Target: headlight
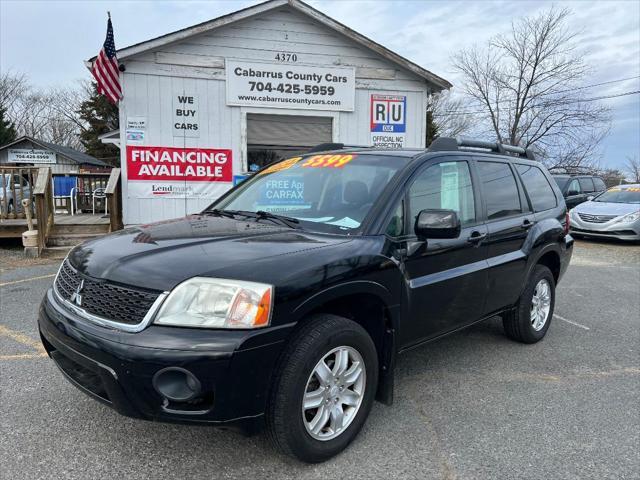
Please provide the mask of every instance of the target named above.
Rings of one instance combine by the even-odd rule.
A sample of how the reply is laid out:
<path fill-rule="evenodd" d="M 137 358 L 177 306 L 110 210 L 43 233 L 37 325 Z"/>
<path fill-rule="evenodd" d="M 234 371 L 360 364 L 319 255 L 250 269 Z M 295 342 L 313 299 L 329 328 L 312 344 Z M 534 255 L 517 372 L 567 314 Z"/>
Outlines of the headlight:
<path fill-rule="evenodd" d="M 640 210 L 635 212 L 625 215 L 621 217 L 616 220 L 616 223 L 629 223 L 637 221 L 640 217 Z"/>
<path fill-rule="evenodd" d="M 264 327 L 269 325 L 272 307 L 273 289 L 272 285 L 243 281 L 199 277 L 195 277 L 182 283 L 173 289 L 163 304 L 154 321 L 155 324 L 188 327 L 240 329 Z"/>

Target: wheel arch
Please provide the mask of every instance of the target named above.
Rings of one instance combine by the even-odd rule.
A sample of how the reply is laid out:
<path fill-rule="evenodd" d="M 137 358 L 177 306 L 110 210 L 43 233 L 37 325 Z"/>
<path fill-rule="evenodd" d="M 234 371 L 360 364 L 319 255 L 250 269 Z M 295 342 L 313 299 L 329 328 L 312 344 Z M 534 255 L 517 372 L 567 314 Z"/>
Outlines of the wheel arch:
<path fill-rule="evenodd" d="M 534 255 L 532 255 L 528 265 L 526 274 L 520 294 L 521 295 L 536 265 L 540 264 L 545 266 L 551 270 L 555 282 L 557 283 L 559 279 L 561 270 L 561 251 L 559 246 L 554 244 L 550 244 L 542 248 Z"/>
<path fill-rule="evenodd" d="M 384 403 L 391 404 L 393 399 L 393 375 L 396 353 L 396 333 L 398 325 L 399 304 L 392 303 L 393 296 L 387 288 L 377 282 L 367 281 L 354 281 L 335 285 L 319 292 L 310 297 L 298 306 L 293 312 L 297 323 L 302 324 L 307 319 L 318 313 L 325 313 L 337 315 L 351 320 L 362 326 L 373 340 L 378 354 L 379 366 L 379 381 L 376 399 Z"/>

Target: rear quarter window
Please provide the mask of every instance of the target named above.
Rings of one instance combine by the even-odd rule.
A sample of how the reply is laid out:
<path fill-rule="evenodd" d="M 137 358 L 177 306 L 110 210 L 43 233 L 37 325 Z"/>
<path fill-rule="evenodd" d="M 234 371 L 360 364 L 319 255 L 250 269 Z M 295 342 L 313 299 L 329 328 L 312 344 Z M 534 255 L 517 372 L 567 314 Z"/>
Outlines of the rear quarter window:
<path fill-rule="evenodd" d="M 595 191 L 594 185 L 592 179 L 590 178 L 579 178 L 578 181 L 579 179 L 580 186 L 583 193 L 590 193 Z"/>
<path fill-rule="evenodd" d="M 601 178 L 595 177 L 594 176 L 593 180 L 596 191 L 602 191 L 606 190 L 606 186 L 604 182 Z"/>
<path fill-rule="evenodd" d="M 550 209 L 557 206 L 557 200 L 553 190 L 542 170 L 536 166 L 517 164 L 516 167 L 531 201 L 534 211 L 538 212 Z"/>

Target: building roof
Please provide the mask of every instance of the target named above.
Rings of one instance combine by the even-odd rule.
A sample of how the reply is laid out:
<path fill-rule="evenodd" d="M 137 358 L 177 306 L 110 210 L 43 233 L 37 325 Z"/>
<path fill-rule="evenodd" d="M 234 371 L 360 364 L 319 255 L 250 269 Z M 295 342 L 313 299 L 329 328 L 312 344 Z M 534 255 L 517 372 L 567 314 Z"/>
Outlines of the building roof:
<path fill-rule="evenodd" d="M 187 28 L 186 28 L 120 49 L 117 54 L 119 60 L 124 60 L 128 58 L 153 49 L 222 27 L 284 6 L 288 6 L 300 13 L 306 15 L 380 55 L 390 61 L 426 80 L 438 91 L 451 88 L 452 84 L 445 79 L 427 70 L 346 26 L 299 0 L 270 0 Z M 97 57 L 93 57 L 87 61 L 88 68 Z"/>
<path fill-rule="evenodd" d="M 0 146 L 0 151 L 16 145 L 25 141 L 29 141 L 45 149 L 53 151 L 71 161 L 81 165 L 91 165 L 103 167 L 110 167 L 107 163 L 92 156 L 69 147 L 59 145 L 44 141 L 28 136 L 23 136 L 10 143 Z"/>

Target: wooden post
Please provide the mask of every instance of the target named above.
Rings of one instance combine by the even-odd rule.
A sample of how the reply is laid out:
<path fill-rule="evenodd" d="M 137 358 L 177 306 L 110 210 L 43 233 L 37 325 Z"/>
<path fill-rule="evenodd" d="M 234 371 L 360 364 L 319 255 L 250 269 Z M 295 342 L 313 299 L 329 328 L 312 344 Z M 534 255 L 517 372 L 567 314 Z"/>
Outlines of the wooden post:
<path fill-rule="evenodd" d="M 48 236 L 54 222 L 53 213 L 54 215 L 53 204 L 53 190 L 51 187 L 51 170 L 47 167 L 43 167 L 38 169 L 35 187 L 33 191 L 36 202 L 36 213 L 38 236 L 38 256 L 46 246 Z"/>
<path fill-rule="evenodd" d="M 121 168 L 112 168 L 105 190 L 108 207 L 110 222 L 110 231 L 112 232 L 123 228 L 122 215 L 121 181 L 120 178 L 121 172 Z"/>

